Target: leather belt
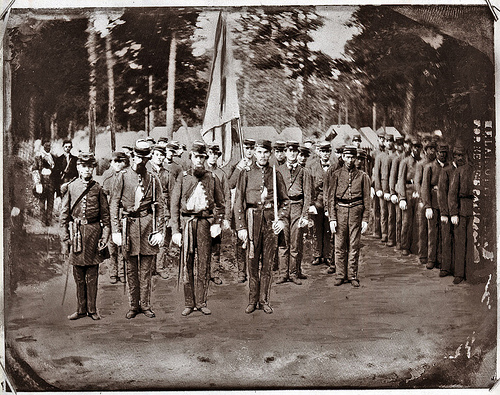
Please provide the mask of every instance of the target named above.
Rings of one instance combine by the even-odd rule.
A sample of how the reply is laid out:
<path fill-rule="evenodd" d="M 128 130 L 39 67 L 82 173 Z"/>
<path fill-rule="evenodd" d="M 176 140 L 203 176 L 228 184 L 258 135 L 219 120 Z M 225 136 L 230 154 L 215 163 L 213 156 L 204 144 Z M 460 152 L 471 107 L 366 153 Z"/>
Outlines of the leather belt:
<path fill-rule="evenodd" d="M 342 204 L 350 204 L 362 201 L 362 197 L 356 197 L 358 198 L 348 199 L 337 199 L 337 203 Z"/>
<path fill-rule="evenodd" d="M 292 201 L 298 201 L 303 200 L 304 196 L 303 194 L 299 194 L 301 195 L 293 196 L 289 196 L 289 200 Z"/>
<path fill-rule="evenodd" d="M 100 221 L 98 218 L 93 219 L 81 218 L 73 218 L 73 222 L 77 222 L 81 224 L 82 225 L 84 225 L 96 223 Z"/>
<path fill-rule="evenodd" d="M 205 218 L 212 217 L 213 215 L 213 211 L 211 210 L 203 210 L 203 211 L 196 213 L 183 212 L 182 211 L 181 216 L 186 217 L 198 217 Z"/>
<path fill-rule="evenodd" d="M 255 204 L 247 203 L 247 208 L 260 209 L 270 209 L 273 207 L 273 203 L 270 203 L 272 202 L 262 204 L 260 201 L 258 204 Z"/>
<path fill-rule="evenodd" d="M 129 212 L 124 212 L 123 215 L 130 218 L 135 218 L 144 217 L 150 214 L 152 214 L 152 210 L 150 208 L 148 209 L 139 211 Z"/>

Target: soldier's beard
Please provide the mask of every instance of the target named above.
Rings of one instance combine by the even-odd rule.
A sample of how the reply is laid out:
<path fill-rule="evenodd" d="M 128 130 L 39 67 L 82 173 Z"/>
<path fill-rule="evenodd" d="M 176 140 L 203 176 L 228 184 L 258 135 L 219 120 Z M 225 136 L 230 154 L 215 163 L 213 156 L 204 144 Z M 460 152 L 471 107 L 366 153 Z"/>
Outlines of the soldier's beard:
<path fill-rule="evenodd" d="M 194 166 L 193 169 L 193 175 L 198 178 L 202 178 L 205 173 L 205 170 L 203 166 L 199 165 L 201 166 Z"/>

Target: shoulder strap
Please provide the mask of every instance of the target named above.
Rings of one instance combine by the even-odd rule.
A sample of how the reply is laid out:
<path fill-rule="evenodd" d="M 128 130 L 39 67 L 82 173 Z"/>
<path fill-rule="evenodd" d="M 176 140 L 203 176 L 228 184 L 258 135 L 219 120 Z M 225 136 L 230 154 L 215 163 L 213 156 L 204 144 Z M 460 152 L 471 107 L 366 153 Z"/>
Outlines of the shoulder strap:
<path fill-rule="evenodd" d="M 76 206 L 90 190 L 96 183 L 96 182 L 97 181 L 93 180 L 91 181 L 90 181 L 87 187 L 77 199 L 70 209 L 70 215 Z"/>

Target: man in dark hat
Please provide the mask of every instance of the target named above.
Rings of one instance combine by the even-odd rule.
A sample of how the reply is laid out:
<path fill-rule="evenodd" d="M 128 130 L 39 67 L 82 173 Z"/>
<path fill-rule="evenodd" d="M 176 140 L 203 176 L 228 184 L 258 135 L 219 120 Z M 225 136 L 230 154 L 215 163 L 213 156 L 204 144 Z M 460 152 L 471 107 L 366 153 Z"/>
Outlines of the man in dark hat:
<path fill-rule="evenodd" d="M 107 199 L 100 185 L 92 179 L 92 176 L 96 162 L 93 153 L 80 153 L 77 160 L 78 177 L 68 184 L 62 199 L 60 220 L 62 229 L 62 248 L 65 255 L 69 252 L 69 264 L 73 265 L 73 273 L 76 284 L 77 294 L 77 311 L 67 317 L 70 321 L 89 316 L 94 320 L 101 319 L 96 307 L 99 267 L 103 259 L 98 252 L 106 247 L 110 232 L 110 214 Z"/>
<path fill-rule="evenodd" d="M 191 168 L 179 176 L 173 191 L 171 205 L 172 241 L 181 248 L 181 271 L 184 284 L 185 307 L 181 314 L 186 317 L 196 309 L 205 315 L 212 314 L 207 305 L 207 297 L 210 275 L 212 239 L 218 237 L 221 233 L 221 224 L 225 218 L 225 196 L 218 177 L 210 171 L 205 169 L 205 163 L 207 155 L 206 145 L 203 141 L 195 140 L 190 151 Z"/>
<path fill-rule="evenodd" d="M 357 169 L 366 172 L 366 162 L 367 154 L 366 150 L 361 148 L 357 148 L 357 150 L 355 160 L 355 165 Z"/>
<path fill-rule="evenodd" d="M 133 147 L 127 145 L 123 145 L 121 149 L 128 157 L 130 162 L 132 159 L 134 154 L 133 151 Z"/>
<path fill-rule="evenodd" d="M 166 144 L 167 146 L 169 140 L 168 137 L 160 137 L 158 140 L 157 144 L 160 146 L 166 147 Z"/>
<path fill-rule="evenodd" d="M 116 151 L 112 153 L 111 165 L 110 168 L 105 171 L 103 175 L 102 188 L 107 197 L 108 203 L 110 202 L 113 185 L 118 176 L 118 174 L 122 172 L 130 165 L 128 156 L 124 152 Z M 121 248 L 118 246 L 110 239 L 108 242 L 108 247 L 110 255 L 110 263 L 111 267 L 110 282 L 115 285 L 118 281 L 125 282 L 124 272 L 125 264 Z"/>
<path fill-rule="evenodd" d="M 241 172 L 249 172 L 254 164 L 255 141 L 254 139 L 246 138 L 243 142 L 243 157 L 236 166 L 230 169 L 229 184 L 230 189 L 234 195 L 236 189 L 236 185 Z M 235 254 L 238 270 L 238 275 L 237 279 L 238 283 L 244 283 L 247 279 L 247 255 L 245 250 L 243 247 L 243 242 L 236 236 L 235 249 Z M 231 226 L 237 234 L 237 229 L 235 219 L 236 214 L 233 209 L 231 220 Z"/>
<path fill-rule="evenodd" d="M 299 165 L 297 158 L 299 153 L 299 141 L 288 141 L 286 144 L 286 162 L 277 168 L 282 175 L 287 188 L 287 193 L 290 200 L 290 209 L 288 215 L 283 219 L 285 226 L 282 233 L 284 236 L 284 245 L 279 247 L 279 277 L 276 282 L 278 284 L 290 281 L 298 285 L 302 284 L 301 279 L 308 278 L 302 273 L 303 231 L 308 224 L 307 211 L 311 203 L 311 178 L 308 170 Z"/>
<path fill-rule="evenodd" d="M 383 226 L 387 222 L 387 247 L 394 247 L 396 244 L 396 217 L 395 206 L 391 203 L 390 184 L 390 178 L 392 162 L 396 155 L 394 147 L 394 136 L 391 134 L 387 134 L 385 140 L 385 155 L 382 156 L 380 165 L 381 183 L 383 194 L 383 205 L 381 202 L 381 222 Z M 382 227 L 382 234 L 383 236 L 385 231 Z M 386 217 L 384 220 L 384 211 L 385 210 Z M 382 237 L 382 242 L 384 242 L 384 237 Z"/>
<path fill-rule="evenodd" d="M 62 194 L 60 189 L 62 185 L 69 182 L 78 176 L 77 165 L 76 167 L 77 157 L 71 154 L 72 146 L 71 140 L 63 140 L 63 152 L 60 156 L 55 159 L 54 171 L 55 175 L 54 176 L 56 184 L 56 192 L 59 197 Z"/>
<path fill-rule="evenodd" d="M 218 167 L 218 159 L 222 156 L 222 152 L 220 149 L 218 144 L 212 144 L 207 147 L 207 159 L 205 163 L 206 169 L 211 171 L 218 179 L 220 183 L 224 196 L 224 203 L 225 211 L 222 230 L 226 230 L 230 229 L 230 220 L 232 212 L 231 207 L 231 193 L 229 187 L 229 182 L 226 174 L 222 169 Z M 222 285 L 222 279 L 220 278 L 221 262 L 221 252 L 222 232 L 221 234 L 212 239 L 212 255 L 210 280 L 217 285 Z"/>
<path fill-rule="evenodd" d="M 452 225 L 454 226 L 454 278 L 453 283 L 458 284 L 467 278 L 467 273 L 471 272 L 474 260 L 473 217 L 473 203 L 474 197 L 473 188 L 474 168 L 467 160 L 465 147 L 459 142 L 455 146 L 453 152 L 455 162 L 457 166 L 451 179 L 448 197 L 448 201 Z"/>
<path fill-rule="evenodd" d="M 441 260 L 442 242 L 440 220 L 440 213 L 438 199 L 438 185 L 440 174 L 447 165 L 448 147 L 446 144 L 439 144 L 436 159 L 424 166 L 423 173 L 423 177 L 421 185 L 421 196 L 424 206 L 428 232 L 427 237 L 428 244 L 427 249 L 427 269 L 432 269 L 436 266 L 440 266 Z"/>
<path fill-rule="evenodd" d="M 174 160 L 180 147 L 178 141 L 171 141 L 167 143 L 165 150 L 165 154 L 166 156 L 163 165 L 169 174 L 169 176 L 175 180 L 178 176 L 183 170 L 181 166 L 177 163 Z"/>
<path fill-rule="evenodd" d="M 385 132 L 381 128 L 377 133 L 379 145 L 376 150 L 372 154 L 372 160 L 373 166 L 371 172 L 371 190 L 370 194 L 372 199 L 373 230 L 373 236 L 379 239 L 382 239 L 382 231 L 381 214 L 380 199 L 379 195 L 383 197 L 383 192 L 379 188 L 381 187 L 380 176 L 380 163 L 382 155 L 385 151 Z"/>
<path fill-rule="evenodd" d="M 130 308 L 125 317 L 130 319 L 141 313 L 150 318 L 154 318 L 155 314 L 151 306 L 151 281 L 154 259 L 165 238 L 165 221 L 163 193 L 160 179 L 154 174 L 148 171 L 146 165 L 150 158 L 151 150 L 149 143 L 142 139 L 138 139 L 135 145 L 132 166 L 119 174 L 112 190 L 110 205 L 112 232 L 112 240 L 116 245 L 121 246 L 127 263 L 126 272 L 128 283 Z M 122 211 L 120 216 L 120 207 Z"/>
<path fill-rule="evenodd" d="M 335 234 L 335 255 L 336 277 L 334 285 L 338 286 L 347 280 L 354 287 L 359 287 L 358 266 L 361 234 L 367 231 L 369 217 L 370 197 L 369 192 L 370 180 L 367 174 L 357 169 L 354 164 L 357 151 L 355 146 L 346 146 L 343 151 L 344 166 L 333 172 L 328 182 L 328 209 L 331 232 Z"/>
<path fill-rule="evenodd" d="M 298 163 L 303 167 L 306 167 L 308 160 L 311 154 L 311 150 L 308 147 L 304 146 L 300 146 L 299 148 L 299 152 L 297 158 Z"/>
<path fill-rule="evenodd" d="M 402 211 L 401 247 L 403 256 L 407 256 L 411 253 L 416 253 L 418 250 L 418 238 L 414 237 L 417 230 L 414 229 L 417 222 L 416 215 L 418 195 L 416 191 L 416 187 L 414 178 L 416 166 L 421 157 L 420 156 L 422 145 L 417 139 L 412 139 L 412 150 L 411 154 L 400 162 L 398 181 L 396 185 L 396 191 L 398 195 L 399 205 Z"/>
<path fill-rule="evenodd" d="M 390 204 L 394 205 L 395 219 L 395 233 L 396 249 L 399 250 L 401 249 L 401 241 L 402 219 L 402 214 L 401 210 L 399 206 L 399 201 L 396 190 L 396 186 L 398 182 L 399 170 L 400 164 L 402 160 L 405 156 L 404 151 L 404 137 L 397 137 L 395 140 L 395 151 L 391 165 L 390 176 L 389 180 L 390 198 Z"/>
<path fill-rule="evenodd" d="M 270 293 L 272 268 L 277 246 L 277 235 L 284 230 L 284 218 L 288 217 L 289 203 L 285 183 L 281 174 L 275 167 L 269 167 L 269 160 L 272 148 L 270 140 L 259 140 L 256 144 L 255 155 L 256 161 L 249 171 L 241 172 L 236 187 L 234 211 L 238 236 L 247 246 L 249 267 L 249 304 L 244 312 L 251 313 L 260 306 L 268 315 L 273 312 L 269 299 Z"/>
<path fill-rule="evenodd" d="M 352 146 L 355 146 L 356 148 L 360 148 L 362 140 L 361 139 L 361 135 L 357 133 L 354 133 L 352 137 Z"/>
<path fill-rule="evenodd" d="M 273 147 L 273 154 L 270 159 L 270 165 L 276 165 L 278 166 L 283 165 L 286 161 L 286 142 L 281 140 L 278 140 L 274 142 Z"/>
<path fill-rule="evenodd" d="M 52 222 L 52 216 L 54 201 L 54 196 L 56 185 L 54 168 L 55 166 L 55 159 L 51 152 L 51 144 L 49 141 L 45 141 L 42 145 L 40 151 L 35 154 L 34 161 L 32 168 L 32 174 L 34 185 L 34 192 L 39 201 L 39 205 L 43 223 L 48 227 Z"/>

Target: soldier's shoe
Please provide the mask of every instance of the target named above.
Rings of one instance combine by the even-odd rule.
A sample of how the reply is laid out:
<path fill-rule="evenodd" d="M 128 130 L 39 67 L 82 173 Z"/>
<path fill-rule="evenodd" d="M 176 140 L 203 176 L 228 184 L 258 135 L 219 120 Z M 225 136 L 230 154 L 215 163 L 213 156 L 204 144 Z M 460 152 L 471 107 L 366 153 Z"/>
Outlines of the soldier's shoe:
<path fill-rule="evenodd" d="M 335 286 L 339 286 L 343 284 L 344 280 L 339 278 L 337 278 L 336 280 L 335 278 L 334 285 Z"/>
<path fill-rule="evenodd" d="M 257 306 L 253 303 L 252 303 L 248 304 L 248 305 L 245 310 L 245 313 L 249 314 L 255 311 L 256 307 Z"/>
<path fill-rule="evenodd" d="M 289 280 L 297 285 L 302 285 L 302 281 L 295 275 L 291 275 Z"/>
<path fill-rule="evenodd" d="M 382 237 L 383 236 L 379 233 L 374 232 L 373 234 L 373 238 L 374 237 L 378 239 L 381 239 Z"/>
<path fill-rule="evenodd" d="M 110 282 L 111 284 L 115 284 L 119 281 L 117 276 L 111 276 L 110 278 Z"/>
<path fill-rule="evenodd" d="M 314 258 L 311 264 L 312 265 L 320 265 L 322 263 L 322 259 L 321 257 L 318 257 Z"/>
<path fill-rule="evenodd" d="M 300 271 L 297 275 L 298 278 L 301 279 L 306 279 L 309 277 L 301 272 Z"/>
<path fill-rule="evenodd" d="M 323 261 L 323 263 L 327 266 L 332 266 L 332 260 L 328 258 L 324 258 Z"/>
<path fill-rule="evenodd" d="M 211 311 L 208 307 L 204 306 L 201 307 L 197 309 L 205 315 L 211 315 Z"/>
<path fill-rule="evenodd" d="M 435 263 L 436 262 L 428 261 L 426 265 L 426 268 L 430 270 L 431 270 L 435 267 Z"/>
<path fill-rule="evenodd" d="M 401 250 L 401 244 L 400 243 L 396 243 L 396 248 L 397 250 Z"/>
<path fill-rule="evenodd" d="M 119 276 L 119 280 L 121 283 L 125 283 L 125 278 L 126 277 L 122 276 L 120 278 Z"/>
<path fill-rule="evenodd" d="M 237 282 L 240 283 L 245 283 L 247 279 L 246 280 L 246 275 L 243 273 L 239 273 L 238 276 Z"/>
<path fill-rule="evenodd" d="M 327 270 L 327 274 L 333 274 L 337 271 L 336 270 L 335 266 L 330 266 Z"/>
<path fill-rule="evenodd" d="M 181 315 L 183 316 L 187 316 L 189 315 L 193 312 L 193 308 L 191 307 L 187 307 L 182 311 Z"/>
<path fill-rule="evenodd" d="M 138 310 L 130 309 L 126 314 L 126 316 L 125 316 L 127 319 L 131 319 L 136 317 L 139 313 L 139 311 Z"/>
<path fill-rule="evenodd" d="M 74 313 L 68 316 L 67 318 L 70 320 L 76 320 L 87 316 L 87 313 L 82 313 L 74 312 Z"/>
<path fill-rule="evenodd" d="M 220 277 L 216 276 L 213 277 L 212 276 L 210 280 L 217 285 L 221 285 L 223 283 Z"/>
<path fill-rule="evenodd" d="M 388 241 L 386 245 L 388 247 L 394 247 L 395 245 L 396 244 L 392 241 Z"/>
<path fill-rule="evenodd" d="M 273 310 L 271 306 L 267 303 L 261 303 L 261 309 L 267 314 L 272 314 L 273 312 Z"/>
<path fill-rule="evenodd" d="M 101 318 L 101 317 L 97 312 L 95 313 L 88 313 L 88 316 L 92 318 L 94 320 L 100 320 Z"/>
<path fill-rule="evenodd" d="M 381 243 L 385 243 L 389 240 L 388 239 L 387 235 L 382 235 L 381 239 Z"/>
<path fill-rule="evenodd" d="M 449 276 L 453 273 L 448 272 L 450 271 L 444 270 L 440 270 L 439 275 L 439 277 L 444 277 Z"/>
<path fill-rule="evenodd" d="M 464 279 L 463 277 L 456 276 L 453 281 L 453 284 L 457 284 L 461 283 Z"/>
<path fill-rule="evenodd" d="M 289 280 L 288 279 L 286 276 L 281 276 L 276 280 L 276 284 L 280 284 L 285 283 Z"/>
<path fill-rule="evenodd" d="M 402 250 L 402 255 L 405 256 L 409 256 L 410 254 L 409 250 L 405 249 Z"/>
<path fill-rule="evenodd" d="M 427 264 L 427 258 L 419 258 L 420 264 Z"/>
<path fill-rule="evenodd" d="M 356 287 L 360 287 L 360 283 L 359 280 L 355 279 L 351 279 L 353 280 L 350 280 L 350 282 L 352 286 L 358 288 Z"/>
<path fill-rule="evenodd" d="M 153 310 L 151 309 L 144 309 L 146 310 L 142 310 L 143 314 L 148 318 L 154 318 L 155 316 L 155 314 Z"/>

